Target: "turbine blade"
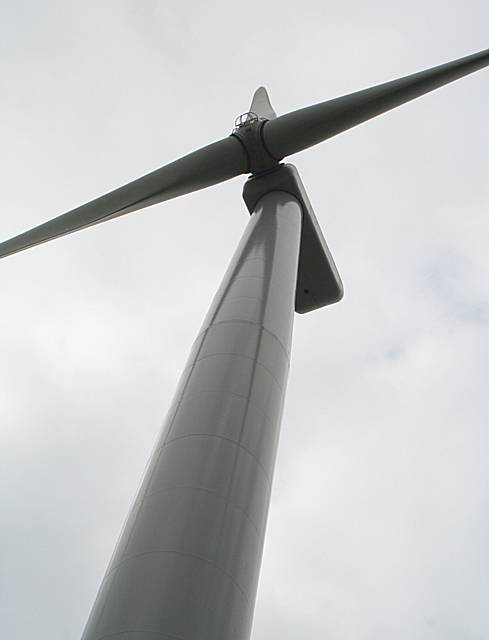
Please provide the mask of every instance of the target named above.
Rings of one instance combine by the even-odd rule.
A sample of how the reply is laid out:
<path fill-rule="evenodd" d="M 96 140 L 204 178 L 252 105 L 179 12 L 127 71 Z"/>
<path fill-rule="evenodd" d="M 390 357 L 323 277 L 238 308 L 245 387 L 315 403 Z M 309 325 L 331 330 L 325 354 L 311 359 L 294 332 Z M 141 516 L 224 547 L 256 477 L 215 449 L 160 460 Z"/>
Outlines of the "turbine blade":
<path fill-rule="evenodd" d="M 277 117 L 275 112 L 271 104 L 267 91 L 265 87 L 261 86 L 255 91 L 249 111 L 256 114 L 258 117 L 263 118 L 270 120 L 274 119 Z"/>
<path fill-rule="evenodd" d="M 341 97 L 288 113 L 266 123 L 263 128 L 264 141 L 269 152 L 275 159 L 280 159 L 314 145 L 372 118 L 471 73 L 489 65 L 489 48 L 481 52 L 411 75 Z"/>
<path fill-rule="evenodd" d="M 241 144 L 234 138 L 230 136 L 191 153 L 126 185 L 31 229 L 0 244 L 0 258 L 4 257 L 50 240 L 148 206 L 217 184 L 246 172 L 247 168 L 247 160 Z"/>

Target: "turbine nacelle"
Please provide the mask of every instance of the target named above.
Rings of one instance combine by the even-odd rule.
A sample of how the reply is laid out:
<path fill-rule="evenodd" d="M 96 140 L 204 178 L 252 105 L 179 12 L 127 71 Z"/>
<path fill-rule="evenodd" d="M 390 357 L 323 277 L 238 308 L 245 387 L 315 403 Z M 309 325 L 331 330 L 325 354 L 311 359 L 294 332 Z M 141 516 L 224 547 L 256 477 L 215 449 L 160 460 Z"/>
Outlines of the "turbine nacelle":
<path fill-rule="evenodd" d="M 243 190 L 243 198 L 251 215 L 256 210 L 259 200 L 267 194 L 274 191 L 283 192 L 297 200 L 302 211 L 302 222 L 295 299 L 295 312 L 304 313 L 338 302 L 343 296 L 343 286 L 337 269 L 296 167 L 290 164 L 280 165 L 264 174 L 250 177 L 245 183 Z"/>
<path fill-rule="evenodd" d="M 263 128 L 267 122 L 277 118 L 265 87 L 259 87 L 254 94 L 249 111 L 237 117 L 232 135 L 236 137 L 242 144 L 248 160 L 248 171 L 252 174 L 245 184 L 243 190 L 243 198 L 250 214 L 254 213 L 261 198 L 272 191 L 285 192 L 299 202 L 302 212 L 302 223 L 295 300 L 295 312 L 304 313 L 339 301 L 343 296 L 343 286 L 338 272 L 298 172 L 292 164 L 283 165 L 268 153 L 263 140 Z"/>

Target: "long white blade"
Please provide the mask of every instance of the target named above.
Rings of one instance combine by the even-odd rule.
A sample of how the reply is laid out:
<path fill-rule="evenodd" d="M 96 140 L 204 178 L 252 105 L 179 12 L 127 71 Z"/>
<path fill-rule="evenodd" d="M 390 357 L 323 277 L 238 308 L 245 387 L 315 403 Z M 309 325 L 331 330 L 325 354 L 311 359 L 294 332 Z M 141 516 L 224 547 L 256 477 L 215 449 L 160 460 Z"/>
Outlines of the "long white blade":
<path fill-rule="evenodd" d="M 155 171 L 109 193 L 46 222 L 0 244 L 0 258 L 7 256 L 50 240 L 148 206 L 216 184 L 246 172 L 247 162 L 243 148 L 235 138 L 228 137 L 187 155 Z"/>
<path fill-rule="evenodd" d="M 351 94 L 285 114 L 266 123 L 263 128 L 263 138 L 268 151 L 275 159 L 281 159 L 314 145 L 370 119 L 462 77 L 489 65 L 489 48 L 481 52 L 411 75 Z"/>

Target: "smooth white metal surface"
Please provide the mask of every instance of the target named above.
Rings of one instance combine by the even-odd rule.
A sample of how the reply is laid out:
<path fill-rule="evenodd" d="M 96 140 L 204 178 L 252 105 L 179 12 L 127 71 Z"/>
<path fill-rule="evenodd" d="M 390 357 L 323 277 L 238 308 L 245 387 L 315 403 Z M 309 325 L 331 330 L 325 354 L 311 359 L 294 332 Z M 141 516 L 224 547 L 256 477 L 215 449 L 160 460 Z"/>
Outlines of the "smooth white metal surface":
<path fill-rule="evenodd" d="M 161 435 L 107 571 L 81 640 L 249 640 L 264 538 L 278 435 L 289 365 L 302 215 L 298 201 L 289 194 L 273 191 L 259 201 L 191 351 Z"/>

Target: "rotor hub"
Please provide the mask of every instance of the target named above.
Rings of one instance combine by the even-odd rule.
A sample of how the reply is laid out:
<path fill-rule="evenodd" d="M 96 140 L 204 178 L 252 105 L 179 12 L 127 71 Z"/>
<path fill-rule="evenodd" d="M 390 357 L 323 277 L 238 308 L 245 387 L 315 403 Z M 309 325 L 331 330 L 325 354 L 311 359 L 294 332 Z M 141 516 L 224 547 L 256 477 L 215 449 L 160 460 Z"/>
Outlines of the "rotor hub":
<path fill-rule="evenodd" d="M 275 158 L 268 150 L 264 142 L 263 135 L 263 129 L 269 119 L 261 118 L 255 113 L 251 111 L 238 116 L 235 121 L 235 127 L 231 135 L 239 140 L 245 151 L 248 161 L 248 172 L 255 176 L 269 171 L 277 167 L 280 163 L 280 159 Z"/>

